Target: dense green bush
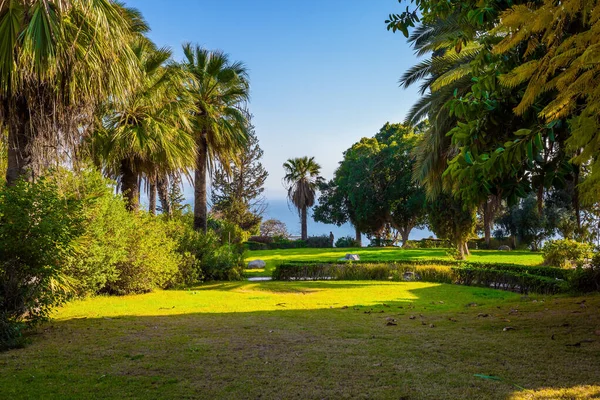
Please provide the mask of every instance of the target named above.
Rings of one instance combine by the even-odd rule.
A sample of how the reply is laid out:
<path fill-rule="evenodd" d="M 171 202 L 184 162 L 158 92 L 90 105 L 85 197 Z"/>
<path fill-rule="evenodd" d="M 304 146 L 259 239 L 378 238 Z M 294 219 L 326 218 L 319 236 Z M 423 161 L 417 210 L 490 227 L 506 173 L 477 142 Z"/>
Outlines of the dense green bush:
<path fill-rule="evenodd" d="M 114 279 L 109 279 L 103 290 L 109 293 L 121 295 L 132 293 L 144 293 L 156 288 L 164 288 L 173 283 L 177 275 L 179 266 L 182 262 L 182 255 L 176 251 L 178 243 L 168 237 L 161 220 L 145 213 L 132 214 L 131 233 L 122 238 L 126 244 L 126 256 L 116 263 L 117 275 Z"/>
<path fill-rule="evenodd" d="M 0 330 L 2 346 L 6 348 L 18 345 L 21 327 L 30 327 L 48 318 L 52 308 L 64 302 L 71 294 L 71 279 L 65 275 L 61 268 L 64 263 L 75 255 L 74 240 L 82 233 L 83 213 L 84 203 L 78 199 L 62 195 L 55 183 L 45 178 L 41 178 L 34 184 L 21 181 L 10 187 L 5 187 L 0 193 Z"/>
<path fill-rule="evenodd" d="M 592 245 L 585 243 L 583 243 L 568 239 L 563 239 L 559 240 L 552 240 L 545 243 L 542 249 L 544 260 L 544 264 L 547 265 L 564 268 L 569 268 L 575 266 L 582 266 L 587 259 L 591 258 L 592 254 Z"/>
<path fill-rule="evenodd" d="M 521 293 L 527 293 L 532 292 L 544 294 L 553 294 L 568 290 L 567 282 L 553 278 L 529 274 L 525 272 L 484 268 L 460 267 L 455 267 L 453 269 L 455 283 L 473 286 L 478 286 L 491 287 L 504 290 L 517 291 Z"/>
<path fill-rule="evenodd" d="M 245 244 L 247 249 L 251 251 L 262 250 L 267 250 L 268 248 L 267 244 L 258 242 L 251 241 L 247 241 Z"/>
<path fill-rule="evenodd" d="M 162 222 L 167 228 L 167 233 L 177 244 L 177 251 L 182 257 L 179 273 L 174 282 L 177 286 L 197 284 L 203 280 L 236 280 L 241 279 L 244 265 L 243 258 L 243 245 L 223 243 L 222 237 L 212 230 L 205 233 L 193 230 L 193 215 L 184 213 L 181 217 Z"/>
<path fill-rule="evenodd" d="M 332 244 L 330 239 L 329 236 L 323 235 L 321 236 L 312 236 L 308 237 L 305 241 L 305 247 L 310 248 L 331 248 L 333 244 Z"/>
<path fill-rule="evenodd" d="M 335 247 L 338 248 L 351 248 L 360 247 L 360 242 L 356 241 L 353 237 L 349 236 L 345 236 L 347 237 L 339 237 L 335 243 Z"/>
<path fill-rule="evenodd" d="M 411 280 L 417 280 L 440 283 L 455 283 L 467 285 L 491 287 L 499 289 L 517 291 L 524 293 L 533 292 L 547 294 L 557 293 L 569 290 L 569 286 L 566 279 L 570 279 L 572 271 L 568 271 L 549 267 L 533 267 L 509 264 L 495 264 L 459 262 L 447 260 L 442 260 L 438 263 L 427 260 L 416 260 L 394 263 L 352 262 L 330 262 L 318 263 L 303 262 L 283 263 L 277 266 L 273 273 L 273 279 L 280 280 L 322 280 L 326 279 L 341 280 L 392 280 L 396 281 Z"/>

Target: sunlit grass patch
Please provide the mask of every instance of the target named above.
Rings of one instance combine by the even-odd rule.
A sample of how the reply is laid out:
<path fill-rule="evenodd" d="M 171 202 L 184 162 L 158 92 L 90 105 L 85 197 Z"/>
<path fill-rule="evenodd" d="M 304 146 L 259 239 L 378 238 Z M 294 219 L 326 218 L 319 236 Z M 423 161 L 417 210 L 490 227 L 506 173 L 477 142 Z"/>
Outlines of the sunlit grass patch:
<path fill-rule="evenodd" d="M 334 248 L 316 249 L 310 248 L 249 251 L 247 256 L 246 263 L 259 258 L 267 263 L 265 270 L 246 270 L 247 276 L 270 276 L 276 265 L 284 261 L 334 261 L 344 257 L 346 253 L 358 254 L 363 261 L 377 261 L 381 262 L 411 260 L 442 259 L 452 259 L 447 254 L 445 249 L 411 249 L 407 250 L 399 248 L 361 248 Z M 541 254 L 528 251 L 513 251 L 509 252 L 480 250 L 473 250 L 468 260 L 475 262 L 502 263 L 510 263 L 526 265 L 539 265 L 542 261 Z"/>

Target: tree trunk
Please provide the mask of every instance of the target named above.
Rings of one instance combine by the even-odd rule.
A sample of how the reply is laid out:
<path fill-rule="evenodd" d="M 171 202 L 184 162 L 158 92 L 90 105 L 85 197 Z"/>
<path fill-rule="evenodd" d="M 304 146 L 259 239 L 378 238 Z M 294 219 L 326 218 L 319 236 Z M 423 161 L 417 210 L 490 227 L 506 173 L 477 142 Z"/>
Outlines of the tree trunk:
<path fill-rule="evenodd" d="M 362 236 L 361 232 L 357 226 L 355 226 L 355 239 L 359 246 L 360 247 L 362 247 Z"/>
<path fill-rule="evenodd" d="M 171 217 L 173 213 L 172 208 L 171 202 L 169 198 L 168 180 L 166 176 L 162 176 L 157 178 L 157 189 L 158 195 L 161 205 L 162 213 L 168 215 L 166 216 Z"/>
<path fill-rule="evenodd" d="M 301 212 L 301 236 L 302 240 L 307 240 L 307 207 L 303 205 Z"/>
<path fill-rule="evenodd" d="M 465 258 L 465 250 L 464 252 L 465 247 L 463 242 L 462 241 L 457 244 L 458 255 L 457 258 L 459 260 L 464 260 Z"/>
<path fill-rule="evenodd" d="M 484 239 L 488 250 L 490 249 L 491 237 L 491 228 L 493 216 L 493 205 L 492 198 L 488 197 L 484 206 L 483 212 L 484 222 Z"/>
<path fill-rule="evenodd" d="M 541 216 L 543 212 L 543 201 L 544 189 L 543 185 L 541 185 L 538 187 L 537 194 L 537 207 L 539 215 Z"/>
<path fill-rule="evenodd" d="M 410 227 L 403 227 L 405 228 L 401 228 L 400 231 L 402 239 L 402 246 L 403 248 L 407 246 L 408 244 L 409 236 L 411 229 Z"/>
<path fill-rule="evenodd" d="M 149 188 L 149 213 L 152 215 L 156 215 L 157 190 L 156 180 L 155 176 L 150 183 Z"/>
<path fill-rule="evenodd" d="M 121 161 L 121 190 L 123 194 L 126 201 L 126 206 L 129 211 L 137 211 L 139 207 L 139 193 L 140 195 L 138 177 L 131 167 L 131 160 L 125 159 Z"/>
<path fill-rule="evenodd" d="M 33 160 L 30 146 L 32 137 L 32 132 L 30 116 L 25 100 L 18 100 L 15 109 L 17 114 L 8 120 L 8 155 L 6 177 L 7 185 L 13 185 L 20 178 L 31 181 L 33 177 Z"/>
<path fill-rule="evenodd" d="M 199 230 L 205 233 L 207 232 L 207 170 L 208 152 L 206 138 L 203 134 L 198 140 L 198 151 L 196 163 L 194 186 L 194 229 Z"/>
<path fill-rule="evenodd" d="M 581 219 L 580 210 L 579 187 L 578 187 L 580 176 L 580 168 L 578 165 L 574 165 L 574 178 L 573 195 L 572 199 L 573 207 L 576 217 L 578 235 L 581 231 Z M 580 155 L 581 151 L 577 151 L 577 155 Z"/>

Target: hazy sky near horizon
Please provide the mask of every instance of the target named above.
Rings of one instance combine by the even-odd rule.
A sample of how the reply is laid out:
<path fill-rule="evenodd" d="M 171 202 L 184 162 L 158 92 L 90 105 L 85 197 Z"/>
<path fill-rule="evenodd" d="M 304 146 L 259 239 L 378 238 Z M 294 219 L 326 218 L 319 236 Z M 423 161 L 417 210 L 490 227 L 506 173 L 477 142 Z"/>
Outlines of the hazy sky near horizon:
<path fill-rule="evenodd" d="M 263 162 L 270 174 L 266 184 L 267 200 L 280 200 L 285 197 L 282 165 L 286 159 L 306 155 L 315 157 L 322 167 L 322 175 L 330 180 L 345 150 L 362 137 L 374 135 L 385 122 L 400 122 L 418 97 L 416 88 L 405 90 L 398 87 L 398 78 L 417 60 L 402 34 L 387 32 L 384 22 L 389 13 L 401 10 L 398 0 L 172 0 L 126 0 L 126 4 L 141 11 L 152 29 L 149 35 L 158 45 L 171 47 L 176 60 L 182 59 L 181 44 L 187 42 L 197 43 L 209 49 L 219 49 L 229 54 L 231 59 L 243 61 L 249 70 L 251 87 L 250 109 L 264 155 Z"/>

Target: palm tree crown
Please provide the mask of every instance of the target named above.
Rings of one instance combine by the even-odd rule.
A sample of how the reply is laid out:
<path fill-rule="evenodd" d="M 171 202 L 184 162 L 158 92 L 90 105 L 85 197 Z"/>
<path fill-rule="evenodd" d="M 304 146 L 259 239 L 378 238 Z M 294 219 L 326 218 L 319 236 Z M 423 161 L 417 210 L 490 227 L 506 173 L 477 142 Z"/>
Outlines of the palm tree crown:
<path fill-rule="evenodd" d="M 219 51 L 211 51 L 187 43 L 183 48 L 185 57 L 184 66 L 195 76 L 195 83 L 191 89 L 195 98 L 197 109 L 194 120 L 194 133 L 198 155 L 196 160 L 195 185 L 194 227 L 206 231 L 207 221 L 207 200 L 206 193 L 207 173 L 211 172 L 217 162 L 228 172 L 231 160 L 236 160 L 247 141 L 248 124 L 248 115 L 243 108 L 249 97 L 249 84 L 247 71 L 243 63 L 230 61 L 228 55 Z"/>
<path fill-rule="evenodd" d="M 315 203 L 316 192 L 319 184 L 324 180 L 319 175 L 321 166 L 315 162 L 314 157 L 302 157 L 300 158 L 288 159 L 283 165 L 285 173 L 283 180 L 288 192 L 288 198 L 301 214 L 302 236 L 303 241 L 307 239 L 307 209 L 313 206 Z"/>
<path fill-rule="evenodd" d="M 181 171 L 193 165 L 195 158 L 195 147 L 192 135 L 190 118 L 195 109 L 193 98 L 186 89 L 192 77 L 176 64 L 169 61 L 172 52 L 164 48 L 159 49 L 146 38 L 141 38 L 132 46 L 140 64 L 142 78 L 136 88 L 124 102 L 109 102 L 101 116 L 101 125 L 92 138 L 92 154 L 99 160 L 107 174 L 120 178 L 121 187 L 127 198 L 131 209 L 136 209 L 139 195 L 138 181 L 143 176 L 153 184 L 157 177 L 177 171 Z"/>
<path fill-rule="evenodd" d="M 29 178 L 52 160 L 48 152 L 66 148 L 71 149 L 80 143 L 81 135 L 91 127 L 96 106 L 109 97 L 124 100 L 139 70 L 136 58 L 129 45 L 132 38 L 147 30 L 147 26 L 138 12 L 109 0 L 42 0 L 0 1 L 0 120 L 8 126 L 9 142 L 7 181 L 12 184 L 19 176 Z"/>

